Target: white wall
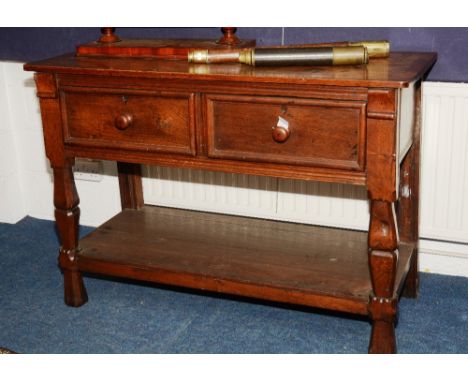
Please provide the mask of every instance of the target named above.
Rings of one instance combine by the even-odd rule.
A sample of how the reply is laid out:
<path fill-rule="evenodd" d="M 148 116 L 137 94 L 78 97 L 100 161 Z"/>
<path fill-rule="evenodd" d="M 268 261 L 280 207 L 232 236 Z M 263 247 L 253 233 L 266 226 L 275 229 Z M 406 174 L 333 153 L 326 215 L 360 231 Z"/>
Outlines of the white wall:
<path fill-rule="evenodd" d="M 356 186 L 323 184 L 315 182 L 294 181 L 194 170 L 148 167 L 144 185 L 145 201 L 150 204 L 196 209 L 356 229 L 367 229 L 369 216 L 365 190 Z M 468 200 L 463 196 L 468 194 L 468 84 L 425 83 L 423 87 L 423 145 L 421 197 L 421 270 L 431 272 L 468 276 Z M 1 188 L 0 221 L 14 222 L 26 215 L 53 220 L 52 187 L 51 173 L 44 151 L 39 110 L 32 73 L 24 72 L 20 63 L 0 63 L 0 143 L 1 147 L 0 178 Z M 81 201 L 82 224 L 97 226 L 120 211 L 115 163 L 104 162 L 104 177 L 100 183 L 77 180 L 77 186 Z"/>
<path fill-rule="evenodd" d="M 9 67 L 0 62 L 0 221 L 13 223 L 20 219 L 25 215 L 26 211 L 24 207 L 22 194 L 20 185 L 19 162 L 19 149 L 17 146 L 16 137 L 13 130 L 14 125 L 11 116 L 12 109 L 9 96 L 11 90 L 5 80 L 8 76 Z"/>
<path fill-rule="evenodd" d="M 17 187 L 9 193 L 10 199 L 0 204 L 0 221 L 9 222 L 14 222 L 27 215 L 38 218 L 53 219 L 54 210 L 53 205 L 53 193 L 52 172 L 47 159 L 45 155 L 39 105 L 32 73 L 23 71 L 22 63 L 2 62 L 1 67 L 0 88 L 6 89 L 0 96 L 5 93 L 6 102 L 1 102 L 0 107 L 6 109 L 1 114 L 4 118 L 8 115 L 7 136 L 12 138 L 4 144 L 10 152 L 1 155 L 0 170 L 0 180 L 10 166 L 14 167 L 15 176 L 10 177 L 13 185 L 20 183 Z M 77 180 L 76 184 L 80 197 L 81 223 L 85 225 L 97 226 L 120 211 L 120 204 L 116 174 L 116 165 L 111 162 L 104 162 L 104 169 L 105 174 L 102 181 L 98 183 Z M 1 144 L 3 152 L 3 139 Z"/>

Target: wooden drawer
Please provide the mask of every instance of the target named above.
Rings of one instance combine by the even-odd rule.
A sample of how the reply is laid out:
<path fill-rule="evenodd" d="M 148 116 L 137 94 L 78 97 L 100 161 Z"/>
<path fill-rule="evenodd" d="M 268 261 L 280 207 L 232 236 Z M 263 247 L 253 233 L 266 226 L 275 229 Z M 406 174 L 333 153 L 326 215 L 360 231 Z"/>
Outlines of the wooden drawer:
<path fill-rule="evenodd" d="M 194 95 L 189 93 L 184 94 L 176 93 L 123 90 L 65 87 L 60 92 L 65 142 L 79 145 L 109 148 L 115 148 L 181 154 L 195 155 L 195 122 Z"/>
<path fill-rule="evenodd" d="M 295 98 L 215 95 L 206 95 L 207 119 L 208 157 L 221 158 L 250 161 L 258 161 L 287 164 L 339 168 L 343 169 L 363 170 L 365 165 L 366 107 L 366 101 L 339 101 Z"/>

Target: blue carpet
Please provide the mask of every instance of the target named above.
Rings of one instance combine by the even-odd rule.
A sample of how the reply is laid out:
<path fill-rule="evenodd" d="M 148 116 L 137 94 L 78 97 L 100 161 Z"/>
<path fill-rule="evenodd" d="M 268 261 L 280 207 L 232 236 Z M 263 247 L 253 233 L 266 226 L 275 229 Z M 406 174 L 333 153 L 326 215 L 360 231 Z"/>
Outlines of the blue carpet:
<path fill-rule="evenodd" d="M 90 301 L 80 308 L 69 308 L 63 302 L 61 274 L 57 266 L 58 242 L 53 222 L 35 219 L 27 217 L 15 225 L 0 224 L 0 345 L 21 353 L 290 353 L 363 353 L 367 351 L 370 325 L 365 319 L 307 309 L 288 307 L 276 304 L 260 303 L 249 300 L 147 285 L 142 283 L 120 282 L 91 277 L 84 277 Z M 399 353 L 468 353 L 468 278 L 422 274 L 420 296 L 417 300 L 402 298 L 397 334 Z M 87 234 L 91 229 L 82 226 L 81 234 Z"/>

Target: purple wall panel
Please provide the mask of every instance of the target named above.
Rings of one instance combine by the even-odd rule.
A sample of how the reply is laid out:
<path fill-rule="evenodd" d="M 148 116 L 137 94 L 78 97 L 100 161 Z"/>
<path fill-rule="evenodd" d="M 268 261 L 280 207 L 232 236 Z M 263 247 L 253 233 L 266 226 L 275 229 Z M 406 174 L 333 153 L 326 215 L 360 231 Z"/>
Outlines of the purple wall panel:
<path fill-rule="evenodd" d="M 211 28 L 118 28 L 116 32 L 120 37 L 135 38 L 140 38 L 144 37 L 153 38 L 196 38 L 217 39 L 221 37 L 222 35 L 219 27 L 213 27 Z M 272 28 L 259 28 L 245 27 L 243 28 L 238 28 L 237 35 L 242 39 L 257 39 L 257 46 L 264 45 L 281 45 L 282 28 L 278 27 Z"/>
<path fill-rule="evenodd" d="M 0 28 L 0 60 L 6 60 L 27 61 L 38 60 L 74 51 L 77 45 L 98 39 L 100 35 L 99 28 Z M 116 34 L 123 38 L 197 38 L 216 39 L 222 36 L 219 26 L 210 28 L 117 28 Z M 281 45 L 282 28 L 277 28 L 239 28 L 237 35 L 243 39 L 257 39 L 257 45 Z"/>
<path fill-rule="evenodd" d="M 26 61 L 42 59 L 72 51 L 76 45 L 94 40 L 96 40 L 97 28 L 0 28 L 0 60 L 5 60 Z"/>
<path fill-rule="evenodd" d="M 284 28 L 284 44 L 290 44 L 350 40 L 373 39 L 390 39 L 392 51 L 436 51 L 439 55 L 438 61 L 429 75 L 428 80 L 441 81 L 468 82 L 468 28 L 306 28 Z M 99 32 L 98 28 L 0 28 L 0 60 L 10 60 L 25 61 L 36 60 L 73 51 L 76 45 L 97 39 Z M 220 34 L 218 26 L 205 28 L 118 28 L 117 33 L 120 37 L 135 38 L 218 38 Z M 266 45 L 280 45 L 282 40 L 282 28 L 248 28 L 244 27 L 238 29 L 238 36 L 244 39 L 256 39 L 259 46 Z"/>
<path fill-rule="evenodd" d="M 284 39 L 285 44 L 294 44 L 311 42 L 356 40 L 375 39 L 386 39 L 390 41 L 392 51 L 434 51 L 438 53 L 438 60 L 427 80 L 441 81 L 468 82 L 468 28 L 285 28 Z"/>

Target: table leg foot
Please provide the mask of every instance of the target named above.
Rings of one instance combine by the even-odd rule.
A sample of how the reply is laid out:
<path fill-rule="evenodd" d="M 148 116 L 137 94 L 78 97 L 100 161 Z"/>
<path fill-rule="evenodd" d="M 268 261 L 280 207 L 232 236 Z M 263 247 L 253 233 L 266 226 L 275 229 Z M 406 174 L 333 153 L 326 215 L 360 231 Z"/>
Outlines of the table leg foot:
<path fill-rule="evenodd" d="M 372 330 L 368 353 L 373 354 L 393 354 L 397 352 L 396 345 L 395 330 L 394 323 L 381 320 L 375 320 L 372 324 Z"/>
<path fill-rule="evenodd" d="M 397 305 L 398 303 L 396 298 L 389 298 L 375 297 L 371 297 L 368 309 L 369 309 L 369 314 L 372 321 L 372 329 L 369 347 L 369 353 L 396 353 L 397 350 L 395 332 L 395 327 L 397 316 Z"/>
<path fill-rule="evenodd" d="M 84 285 L 81 273 L 75 270 L 69 270 L 65 269 L 63 272 L 64 280 L 64 297 L 66 305 L 76 307 L 82 306 L 84 304 L 88 301 L 88 298 L 85 286 Z"/>

